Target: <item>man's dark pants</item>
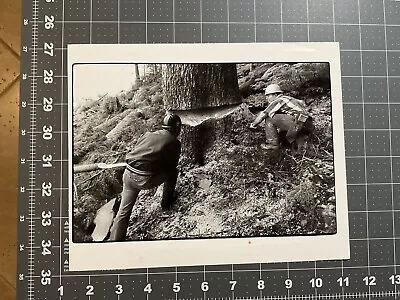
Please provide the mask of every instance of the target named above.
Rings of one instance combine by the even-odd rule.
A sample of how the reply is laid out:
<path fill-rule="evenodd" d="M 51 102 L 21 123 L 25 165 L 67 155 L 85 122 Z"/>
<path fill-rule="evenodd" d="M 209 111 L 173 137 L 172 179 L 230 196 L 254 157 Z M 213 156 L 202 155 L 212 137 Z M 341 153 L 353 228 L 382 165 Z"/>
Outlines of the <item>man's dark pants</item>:
<path fill-rule="evenodd" d="M 301 138 L 306 136 L 313 132 L 314 128 L 311 116 L 310 118 L 309 116 L 305 122 L 301 122 L 297 121 L 295 117 L 291 115 L 283 114 L 276 114 L 271 118 L 265 118 L 265 123 L 266 145 L 279 147 L 279 136 L 278 131 L 286 133 L 285 137 L 287 141 L 291 144 Z"/>
<path fill-rule="evenodd" d="M 123 241 L 126 237 L 126 233 L 133 206 L 134 206 L 140 190 L 152 189 L 164 183 L 161 205 L 163 209 L 167 209 L 172 205 L 178 173 L 178 169 L 174 169 L 168 172 L 160 173 L 153 175 L 147 176 L 135 174 L 131 170 L 126 169 L 123 175 L 123 190 L 121 196 L 121 203 L 117 214 L 114 220 L 111 228 L 109 241 Z"/>

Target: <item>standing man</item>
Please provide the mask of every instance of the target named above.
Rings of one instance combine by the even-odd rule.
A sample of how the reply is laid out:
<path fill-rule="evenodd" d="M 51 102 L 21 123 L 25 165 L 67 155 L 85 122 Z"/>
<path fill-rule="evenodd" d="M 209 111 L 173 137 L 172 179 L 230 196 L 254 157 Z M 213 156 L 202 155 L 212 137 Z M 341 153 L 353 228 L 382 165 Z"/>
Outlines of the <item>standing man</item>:
<path fill-rule="evenodd" d="M 278 131 L 285 133 L 286 140 L 291 144 L 292 150 L 297 151 L 299 145 L 302 145 L 306 136 L 310 134 L 314 129 L 314 127 L 311 116 L 307 113 L 305 102 L 301 100 L 288 96 L 285 96 L 279 85 L 275 84 L 271 84 L 265 89 L 265 93 L 268 105 L 266 109 L 259 114 L 250 126 L 253 129 L 265 119 L 265 125 L 266 143 L 261 145 L 262 148 L 266 150 L 279 150 L 279 136 Z"/>
<path fill-rule="evenodd" d="M 123 175 L 123 190 L 121 196 L 121 203 L 118 211 L 111 228 L 109 241 L 120 241 L 125 240 L 131 212 L 140 191 L 156 187 L 164 183 L 161 207 L 165 210 L 169 209 L 175 200 L 175 189 L 178 173 L 177 166 L 181 152 L 181 142 L 177 139 L 181 130 L 181 120 L 179 116 L 169 113 L 163 118 L 162 129 L 154 132 L 147 132 L 138 140 L 134 150 L 126 155 L 127 166 Z"/>

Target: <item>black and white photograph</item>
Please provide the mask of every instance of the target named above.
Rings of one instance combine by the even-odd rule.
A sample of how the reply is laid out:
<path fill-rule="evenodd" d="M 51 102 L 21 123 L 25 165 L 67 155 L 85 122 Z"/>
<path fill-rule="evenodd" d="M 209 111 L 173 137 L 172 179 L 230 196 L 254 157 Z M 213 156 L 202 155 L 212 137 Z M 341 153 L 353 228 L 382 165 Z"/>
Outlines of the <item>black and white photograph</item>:
<path fill-rule="evenodd" d="M 254 262 L 277 262 L 349 258 L 347 207 L 339 50 L 336 43 L 292 44 L 224 45 L 72 45 L 68 49 L 70 196 L 70 265 L 73 270 L 106 269 L 184 265 L 240 263 L 254 257 Z M 129 260 L 109 259 L 110 250 L 128 256 Z"/>

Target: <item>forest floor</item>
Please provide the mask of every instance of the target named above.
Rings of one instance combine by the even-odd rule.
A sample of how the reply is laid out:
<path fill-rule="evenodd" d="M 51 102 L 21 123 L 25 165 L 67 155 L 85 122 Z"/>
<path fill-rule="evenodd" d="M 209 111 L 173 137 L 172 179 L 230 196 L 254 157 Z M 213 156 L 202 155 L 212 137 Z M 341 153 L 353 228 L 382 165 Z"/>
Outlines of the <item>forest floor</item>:
<path fill-rule="evenodd" d="M 160 208 L 161 188 L 141 191 L 132 212 L 127 234 L 129 240 L 242 236 L 270 236 L 327 234 L 336 233 L 336 227 L 331 110 L 330 89 L 322 90 L 312 87 L 300 97 L 307 102 L 316 128 L 304 150 L 296 154 L 284 147 L 278 157 L 273 157 L 259 146 L 266 140 L 262 124 L 256 131 L 249 128 L 250 123 L 255 117 L 251 104 L 263 102 L 264 95 L 256 92 L 245 99 L 243 103 L 230 117 L 234 120 L 232 130 L 213 144 L 207 153 L 203 165 L 194 165 L 186 162 L 185 158 L 181 159 L 179 166 L 180 171 L 176 189 L 179 196 L 171 210 L 166 213 Z M 133 148 L 138 137 L 147 131 L 159 129 L 159 124 L 165 112 L 162 103 L 162 91 L 158 78 L 150 78 L 138 89 L 122 93 L 117 97 L 104 97 L 98 100 L 87 101 L 78 107 L 74 107 L 74 163 L 81 165 L 102 162 L 111 163 L 123 161 L 126 152 Z M 120 196 L 123 168 L 74 174 L 75 195 L 73 212 L 74 242 L 90 241 L 97 209 L 112 199 Z M 248 75 L 240 69 L 239 80 Z"/>

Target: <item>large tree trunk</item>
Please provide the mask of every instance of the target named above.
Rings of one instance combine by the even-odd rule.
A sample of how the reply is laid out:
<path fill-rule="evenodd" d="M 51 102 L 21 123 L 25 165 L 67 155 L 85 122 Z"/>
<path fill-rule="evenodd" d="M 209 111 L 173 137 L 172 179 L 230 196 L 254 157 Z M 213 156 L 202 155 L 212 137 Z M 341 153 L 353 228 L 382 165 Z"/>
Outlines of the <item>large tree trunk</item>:
<path fill-rule="evenodd" d="M 163 66 L 164 103 L 167 110 L 177 112 L 190 111 L 193 113 L 201 114 L 203 118 L 208 115 L 208 109 L 213 111 L 211 119 L 204 122 L 196 126 L 191 126 L 187 124 L 183 127 L 181 135 L 182 147 L 182 153 L 189 161 L 200 164 L 204 164 L 204 156 L 206 151 L 218 137 L 226 132 L 230 122 L 224 118 L 219 120 L 215 119 L 215 108 L 220 107 L 226 111 L 226 107 L 232 105 L 241 103 L 242 99 L 240 95 L 237 77 L 236 64 L 171 64 Z"/>
<path fill-rule="evenodd" d="M 239 94 L 238 87 L 237 73 L 235 64 L 171 64 L 163 66 L 163 76 L 166 108 L 172 110 L 188 110 L 192 109 L 234 104 L 241 102 L 241 98 Z"/>

